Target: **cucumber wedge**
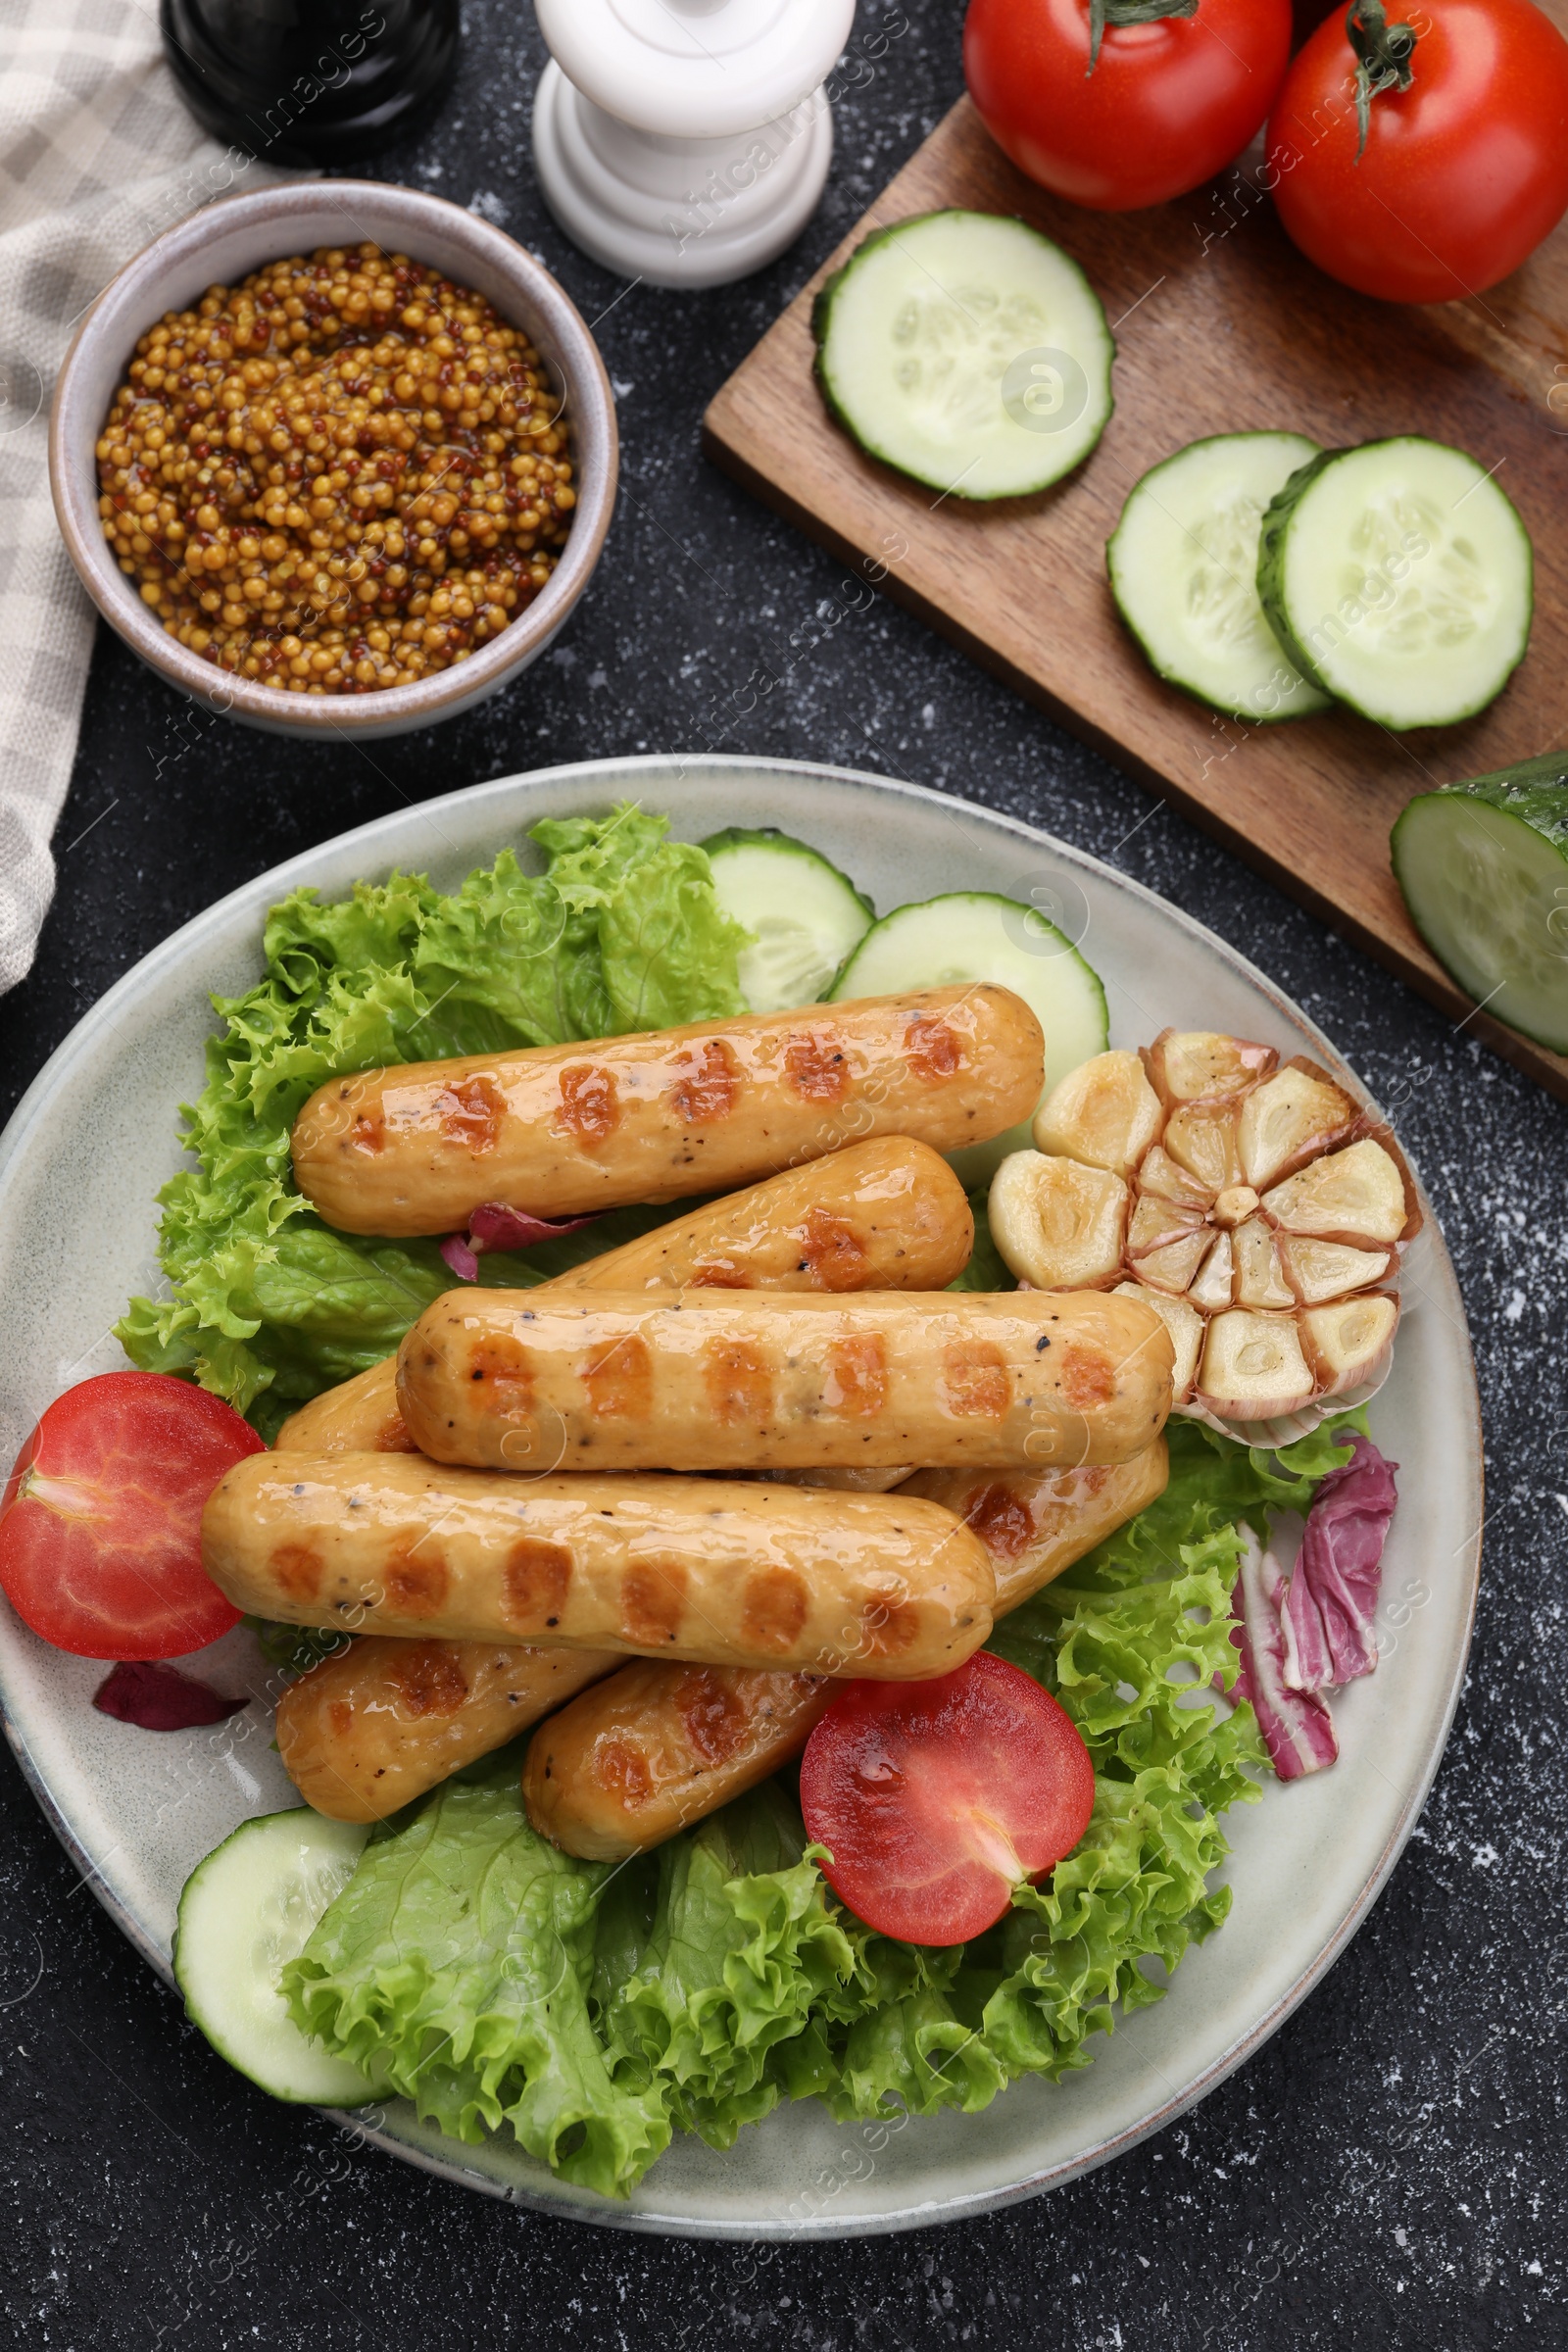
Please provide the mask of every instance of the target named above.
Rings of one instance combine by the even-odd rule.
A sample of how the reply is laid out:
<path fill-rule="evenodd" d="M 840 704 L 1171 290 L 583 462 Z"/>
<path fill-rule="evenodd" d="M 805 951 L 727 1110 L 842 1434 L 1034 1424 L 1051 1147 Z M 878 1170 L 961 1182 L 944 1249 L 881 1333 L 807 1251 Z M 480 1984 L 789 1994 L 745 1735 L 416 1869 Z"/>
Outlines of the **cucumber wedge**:
<path fill-rule="evenodd" d="M 1110 583 L 1118 609 L 1157 675 L 1224 713 L 1257 724 L 1292 719 L 1328 707 L 1329 699 L 1289 661 L 1263 612 L 1256 589 L 1258 537 L 1263 512 L 1293 474 L 1320 453 L 1316 444 L 1294 432 L 1254 432 L 1200 439 L 1149 470 L 1130 492 L 1106 553 Z"/>
<path fill-rule="evenodd" d="M 303 1807 L 246 1822 L 198 1865 L 184 1886 L 178 1910 L 172 1968 L 189 2015 L 219 2053 L 259 2086 L 280 2100 L 333 2107 L 361 2107 L 377 2096 L 376 2083 L 304 2034 L 292 2021 L 277 1984 L 285 1962 L 298 1955 L 324 1912 L 353 1875 L 368 1834 L 365 1827 L 330 1821 Z"/>
<path fill-rule="evenodd" d="M 1533 612 L 1533 550 L 1512 503 L 1475 461 L 1458 449 L 1412 436 L 1319 454 L 1294 474 L 1269 505 L 1260 531 L 1257 585 L 1264 612 L 1289 657 L 1322 691 L 1394 731 L 1455 722 L 1485 709 L 1499 693 L 1527 648 Z"/>
<path fill-rule="evenodd" d="M 836 867 L 812 848 L 778 831 L 730 828 L 710 836 L 701 845 L 710 859 L 714 887 L 723 910 L 753 933 L 754 944 L 738 956 L 738 978 L 750 1010 L 764 1013 L 821 1001 L 839 968 L 876 919 L 874 905 Z"/>
<path fill-rule="evenodd" d="M 1107 1047 L 1108 1021 L 1104 992 L 1099 977 L 1066 937 L 1030 906 L 993 893 L 955 893 L 900 907 L 873 925 L 840 973 L 831 995 L 837 1001 L 976 982 L 995 982 L 1015 991 L 1035 1011 L 1045 1035 L 1045 1095 L 1070 1070 Z M 1008 1152 L 1032 1147 L 1031 1126 L 1025 1122 L 998 1137 L 950 1155 L 955 1170 L 970 1190 L 986 1181 Z"/>
<path fill-rule="evenodd" d="M 1560 753 L 1416 797 L 1396 820 L 1390 840 L 1394 869 L 1416 929 L 1451 978 L 1489 1011 L 1535 1042 L 1568 1053 L 1568 755 Z"/>
<path fill-rule="evenodd" d="M 1111 414 L 1110 368 L 1115 350 L 1102 306 L 1076 263 L 1053 242 L 1015 219 L 959 209 L 917 216 L 869 236 L 819 291 L 812 313 L 818 380 L 831 413 L 865 452 L 948 496 L 986 501 L 1037 492 L 1060 478 L 1090 454 Z"/>

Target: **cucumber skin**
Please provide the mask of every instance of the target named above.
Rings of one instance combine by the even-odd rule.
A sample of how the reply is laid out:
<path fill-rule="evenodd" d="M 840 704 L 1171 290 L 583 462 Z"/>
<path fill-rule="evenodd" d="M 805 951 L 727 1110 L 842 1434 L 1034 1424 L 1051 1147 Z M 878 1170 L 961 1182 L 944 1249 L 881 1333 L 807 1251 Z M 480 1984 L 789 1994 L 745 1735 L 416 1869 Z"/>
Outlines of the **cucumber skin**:
<path fill-rule="evenodd" d="M 1106 543 L 1106 568 L 1112 596 L 1120 619 L 1137 644 L 1152 674 L 1200 705 L 1251 726 L 1288 724 L 1323 714 L 1321 707 L 1263 713 L 1236 709 L 1201 692 L 1161 662 L 1124 608 L 1115 586 L 1114 553 L 1129 505 L 1139 489 L 1195 449 L 1241 435 L 1208 435 L 1187 445 L 1146 470 L 1127 495 L 1117 526 Z M 1321 680 L 1298 660 L 1286 641 L 1272 612 L 1265 605 L 1265 615 L 1285 654 L 1308 685 L 1327 695 Z M 1316 456 L 1287 479 L 1286 490 L 1303 473 L 1319 466 Z M 1262 528 L 1260 524 L 1259 574 L 1261 578 Z M 1273 501 L 1264 514 L 1264 524 L 1273 511 Z"/>
<path fill-rule="evenodd" d="M 1372 442 L 1326 450 L 1291 476 L 1265 512 L 1260 529 L 1257 587 L 1266 617 L 1282 647 L 1299 671 L 1343 709 L 1357 710 L 1335 694 L 1290 627 L 1283 597 L 1284 545 L 1298 505 L 1315 478 L 1339 458 L 1403 441 L 1428 439 L 1419 435 L 1396 435 Z M 1396 729 L 1389 721 L 1369 712 L 1355 712 L 1394 732 L 1407 732 L 1424 723 L 1455 725 L 1489 708 L 1502 692 L 1527 652 L 1530 630 L 1528 624 L 1520 654 L 1494 690 L 1470 710 L 1436 722 L 1414 721 Z M 1529 617 L 1533 619 L 1535 563 L 1533 542 L 1511 500 L 1499 491 L 1512 514 L 1530 557 L 1528 584 Z M 1451 448 L 1455 445 L 1432 443 L 1434 447 Z"/>
<path fill-rule="evenodd" d="M 1413 797 L 1391 829 L 1391 861 L 1406 909 L 1417 932 L 1446 971 L 1449 968 L 1425 930 L 1405 886 L 1402 851 L 1405 826 L 1417 810 L 1446 799 L 1478 801 L 1525 824 L 1549 843 L 1568 865 L 1568 754 L 1544 756 Z M 1565 1051 L 1561 1044 L 1512 1022 L 1519 1034 L 1551 1051 Z M 1450 972 L 1448 976 L 1469 996 L 1469 986 Z"/>
<path fill-rule="evenodd" d="M 811 861 L 829 868 L 841 881 L 865 911 L 873 924 L 877 918 L 874 903 L 852 879 L 810 845 L 773 826 L 759 828 L 729 827 L 707 837 L 697 846 L 710 858 L 721 850 L 738 847 L 754 847 L 771 851 L 783 850 L 802 853 Z"/>
<path fill-rule="evenodd" d="M 868 447 L 839 403 L 822 362 L 832 310 L 845 281 L 858 261 L 872 248 L 929 220 L 964 218 L 1012 220 L 1038 237 L 1044 235 L 1018 215 L 978 213 L 972 208 L 950 207 L 912 216 L 871 233 L 859 243 L 818 290 L 811 307 L 810 325 L 814 346 L 813 370 L 821 395 L 832 419 L 861 453 L 929 488 L 923 477 L 909 472 L 884 452 Z M 1064 476 L 1057 475 L 1033 492 L 971 493 L 956 487 L 947 494 L 975 505 L 994 504 L 1008 498 L 1040 495 Z M 1088 462 L 1114 414 L 1115 403 L 1107 368 L 1106 409 L 1097 439 L 1069 470 Z M 1085 270 L 1059 246 L 1060 257 L 1077 272 L 1090 294 L 1095 292 Z M 1116 347 L 1107 318 L 1103 328 L 1111 363 L 1115 362 Z"/>
<path fill-rule="evenodd" d="M 1348 449 L 1326 449 L 1292 474 L 1264 512 L 1259 533 L 1257 591 L 1267 619 L 1284 652 L 1303 677 L 1334 701 L 1331 689 L 1290 627 L 1283 598 L 1283 570 L 1286 533 L 1302 494 L 1336 458 L 1348 454 Z"/>

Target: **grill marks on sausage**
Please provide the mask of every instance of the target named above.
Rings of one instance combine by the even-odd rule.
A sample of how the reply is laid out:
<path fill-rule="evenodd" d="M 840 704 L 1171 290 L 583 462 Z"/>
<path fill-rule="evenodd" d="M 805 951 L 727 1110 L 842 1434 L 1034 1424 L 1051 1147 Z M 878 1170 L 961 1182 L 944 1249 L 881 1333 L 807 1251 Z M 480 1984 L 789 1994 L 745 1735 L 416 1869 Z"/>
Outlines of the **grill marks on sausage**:
<path fill-rule="evenodd" d="M 744 1290 L 756 1287 L 752 1273 L 732 1259 L 714 1257 L 700 1260 L 691 1271 L 688 1287 Z"/>
<path fill-rule="evenodd" d="M 905 1054 L 910 1073 L 923 1085 L 945 1083 L 958 1073 L 965 1061 L 963 1042 L 956 1031 L 944 1020 L 924 1013 L 909 1016 L 905 1033 Z"/>
<path fill-rule="evenodd" d="M 435 1096 L 433 1108 L 436 1124 L 443 1138 L 480 1155 L 496 1149 L 506 1111 L 505 1101 L 493 1078 L 485 1073 L 476 1073 L 445 1085 Z"/>
<path fill-rule="evenodd" d="M 355 1117 L 349 1130 L 348 1140 L 351 1148 L 368 1155 L 374 1155 L 383 1149 L 385 1141 L 385 1119 L 378 1113 L 360 1113 Z"/>
<path fill-rule="evenodd" d="M 587 1151 L 603 1146 L 621 1122 L 621 1105 L 613 1073 L 604 1067 L 590 1064 L 566 1066 L 559 1078 L 559 1105 L 554 1125 Z"/>
<path fill-rule="evenodd" d="M 586 1360 L 581 1375 L 592 1412 L 600 1419 L 648 1420 L 653 1408 L 653 1364 L 647 1343 L 636 1334 L 625 1334 L 609 1343 Z"/>
<path fill-rule="evenodd" d="M 847 1055 L 831 1033 L 824 1035 L 808 1034 L 788 1038 L 784 1054 L 785 1073 L 791 1088 L 802 1100 L 826 1102 L 841 1102 L 849 1091 L 852 1075 Z"/>
<path fill-rule="evenodd" d="M 597 1742 L 594 1753 L 594 1773 L 602 1788 L 628 1810 L 635 1810 L 647 1802 L 652 1792 L 652 1779 L 647 1760 L 640 1747 L 624 1736 L 612 1735 Z"/>
<path fill-rule="evenodd" d="M 382 1578 L 383 1597 L 389 1611 L 402 1616 L 430 1616 L 440 1609 L 447 1596 L 451 1576 L 442 1555 L 428 1548 L 423 1535 L 399 1539 L 389 1551 Z"/>
<path fill-rule="evenodd" d="M 447 1643 L 434 1641 L 413 1642 L 403 1644 L 402 1653 L 385 1668 L 386 1680 L 398 1694 L 406 1712 L 417 1719 L 431 1714 L 448 1718 L 459 1711 L 468 1695 L 468 1686 Z"/>
<path fill-rule="evenodd" d="M 974 1495 L 963 1514 L 965 1523 L 995 1556 L 1006 1561 L 1016 1560 L 1036 1538 L 1035 1520 L 1026 1499 L 1004 1482 L 990 1483 Z"/>
<path fill-rule="evenodd" d="M 526 1536 L 513 1543 L 503 1569 L 504 1608 L 510 1623 L 519 1631 L 539 1633 L 556 1627 L 564 1610 L 573 1572 L 573 1555 L 567 1546 Z"/>
<path fill-rule="evenodd" d="M 762 1348 L 745 1341 L 714 1340 L 703 1348 L 704 1386 L 710 1411 L 720 1425 L 765 1426 L 772 1416 L 773 1400 L 771 1372 Z"/>
<path fill-rule="evenodd" d="M 1116 1381 L 1114 1368 L 1102 1351 L 1069 1343 L 1064 1346 L 1058 1371 L 1059 1391 L 1066 1404 L 1075 1411 L 1085 1411 L 1109 1404 L 1115 1396 Z"/>
<path fill-rule="evenodd" d="M 878 1657 L 894 1657 L 904 1654 L 919 1638 L 920 1625 L 918 1605 L 907 1597 L 906 1589 L 899 1583 L 872 1596 L 861 1607 L 860 1654 Z"/>
<path fill-rule="evenodd" d="M 859 1335 L 832 1343 L 827 1349 L 827 1368 L 822 1390 L 823 1403 L 846 1418 L 874 1420 L 885 1407 L 887 1388 L 886 1348 L 884 1341 L 876 1335 Z"/>
<path fill-rule="evenodd" d="M 270 1559 L 270 1570 L 280 1591 L 293 1600 L 304 1602 L 318 1598 L 325 1562 L 320 1553 L 308 1544 L 286 1543 L 272 1549 Z"/>
<path fill-rule="evenodd" d="M 679 1056 L 680 1073 L 669 1091 L 669 1102 L 677 1117 L 686 1126 L 717 1124 L 731 1115 L 744 1085 L 736 1055 L 726 1040 L 711 1039 L 684 1050 Z"/>
<path fill-rule="evenodd" d="M 944 1349 L 940 1386 L 944 1408 L 956 1418 L 1003 1420 L 1007 1415 L 1011 1400 L 1011 1383 L 1004 1353 L 993 1342 L 970 1340 L 951 1344 Z"/>
<path fill-rule="evenodd" d="M 639 1646 L 657 1649 L 677 1639 L 685 1608 L 688 1575 L 687 1567 L 677 1559 L 644 1559 L 631 1562 L 622 1573 L 619 1586 L 621 1638 Z"/>
<path fill-rule="evenodd" d="M 681 1676 L 672 1692 L 672 1703 L 690 1747 L 705 1767 L 729 1762 L 745 1746 L 748 1735 L 748 1712 L 730 1679 L 711 1667 L 694 1669 Z"/>
<path fill-rule="evenodd" d="M 830 1292 L 846 1292 L 864 1288 L 869 1268 L 868 1253 L 850 1220 L 818 1207 L 809 1208 L 799 1230 L 802 1267 L 808 1269 L 818 1286 Z"/>
<path fill-rule="evenodd" d="M 499 1418 L 523 1421 L 531 1417 L 534 1404 L 534 1375 L 529 1353 L 515 1337 L 502 1332 L 481 1337 L 471 1344 L 468 1354 L 468 1378 L 473 1385 L 487 1390 L 486 1408 Z"/>
<path fill-rule="evenodd" d="M 798 1641 L 808 1614 L 809 1594 L 804 1579 L 796 1571 L 781 1566 L 757 1570 L 748 1578 L 742 1593 L 741 1639 L 751 1647 L 775 1655 L 783 1654 Z"/>

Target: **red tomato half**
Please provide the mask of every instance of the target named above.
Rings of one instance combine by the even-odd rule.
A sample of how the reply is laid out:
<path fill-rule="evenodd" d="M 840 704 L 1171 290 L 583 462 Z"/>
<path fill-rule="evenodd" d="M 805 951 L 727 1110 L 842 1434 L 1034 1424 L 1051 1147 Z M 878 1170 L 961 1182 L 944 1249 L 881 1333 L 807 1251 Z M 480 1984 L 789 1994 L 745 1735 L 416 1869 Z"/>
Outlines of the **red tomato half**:
<path fill-rule="evenodd" d="M 1568 42 L 1529 0 L 1424 0 L 1409 16 L 1417 30 L 1408 90 L 1390 89 L 1371 99 L 1368 138 L 1358 163 L 1353 55 L 1341 10 L 1319 27 L 1294 62 L 1269 123 L 1265 175 L 1290 237 L 1324 271 L 1366 294 L 1407 304 L 1444 301 L 1486 290 L 1518 267 L 1568 210 Z"/>
<path fill-rule="evenodd" d="M 1048 1871 L 1076 1845 L 1087 1828 L 1094 1803 L 1094 1770 L 1082 1740 L 1061 1706 L 1027 1674 L 991 1654 L 979 1651 L 953 1674 L 907 1685 L 861 1679 L 847 1683 L 809 1737 L 801 1767 L 801 1802 L 808 1835 L 832 1853 L 823 1873 L 844 1903 L 867 1925 L 889 1936 L 937 1946 L 962 1942 L 982 1933 L 1007 1911 L 1015 1885 Z"/>
<path fill-rule="evenodd" d="M 1161 204 L 1200 185 L 1234 160 L 1260 127 L 1286 71 L 1292 34 L 1292 0 L 1200 0 L 1195 16 L 1122 26 L 1108 25 L 1092 74 L 1089 0 L 970 0 L 963 34 L 964 71 L 970 94 L 989 131 L 1018 168 L 1046 188 L 1094 210 L 1124 211 Z"/>
<path fill-rule="evenodd" d="M 93 1658 L 145 1661 L 185 1654 L 216 1641 L 240 1615 L 207 1576 L 200 1560 L 200 1526 L 204 1505 L 218 1480 L 235 1461 L 264 1447 L 262 1440 L 230 1406 L 207 1392 L 171 1376 L 127 1370 L 79 1383 L 50 1405 L 23 1448 L 0 1501 L 0 1587 L 28 1627 L 58 1648 Z"/>

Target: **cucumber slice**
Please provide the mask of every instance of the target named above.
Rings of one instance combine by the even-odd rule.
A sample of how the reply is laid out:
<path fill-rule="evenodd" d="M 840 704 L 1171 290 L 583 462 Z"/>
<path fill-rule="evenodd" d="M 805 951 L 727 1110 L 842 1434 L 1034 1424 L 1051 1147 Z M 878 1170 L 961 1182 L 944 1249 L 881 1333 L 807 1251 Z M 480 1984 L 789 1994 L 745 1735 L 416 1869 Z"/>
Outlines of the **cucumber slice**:
<path fill-rule="evenodd" d="M 1264 511 L 1292 474 L 1320 453 L 1316 444 L 1294 432 L 1254 432 L 1200 439 L 1149 470 L 1130 492 L 1106 551 L 1110 584 L 1118 608 L 1156 674 L 1221 711 L 1257 724 L 1293 719 L 1327 707 L 1329 699 L 1289 661 L 1263 612 L 1256 586 L 1259 528 Z"/>
<path fill-rule="evenodd" d="M 251 1820 L 240 1827 L 197 1867 L 184 1886 L 178 1910 L 172 1968 L 189 2015 L 219 2053 L 263 2089 L 285 2101 L 339 2107 L 361 2107 L 377 2096 L 374 2082 L 301 2033 L 289 2014 L 277 1983 L 284 1964 L 299 1953 L 326 1909 L 353 1875 L 368 1834 L 367 1827 L 330 1821 L 304 1807 Z"/>
<path fill-rule="evenodd" d="M 1110 369 L 1115 350 L 1102 306 L 1076 263 L 1052 241 L 1013 218 L 951 209 L 915 217 L 868 236 L 817 294 L 812 316 L 818 379 L 831 414 L 868 454 L 944 493 L 969 500 L 989 500 L 1037 492 L 1066 474 L 1094 449 L 1111 413 Z"/>
<path fill-rule="evenodd" d="M 723 910 L 753 933 L 754 945 L 740 953 L 737 969 L 741 990 L 752 1012 L 766 1013 L 821 1001 L 842 964 L 875 920 L 875 906 L 838 868 L 810 847 L 775 829 L 750 830 L 733 827 L 712 835 L 701 845 L 710 859 L 714 887 Z"/>
<path fill-rule="evenodd" d="M 1416 928 L 1450 977 L 1490 1012 L 1541 1045 L 1568 1054 L 1568 754 L 1557 754 L 1415 797 L 1394 825 L 1391 842 L 1394 870 Z"/>
<path fill-rule="evenodd" d="M 1268 507 L 1260 533 L 1257 585 L 1264 612 L 1291 660 L 1322 690 L 1391 730 L 1451 723 L 1483 710 L 1496 697 L 1526 650 L 1533 612 L 1533 550 L 1512 503 L 1471 457 L 1448 446 L 1410 436 L 1319 455 L 1294 474 Z"/>
<path fill-rule="evenodd" d="M 1066 937 L 1032 906 L 994 893 L 954 893 L 900 907 L 873 925 L 840 973 L 831 995 L 837 1001 L 984 981 L 1009 987 L 1033 1008 L 1045 1033 L 1045 1095 L 1071 1069 L 1107 1048 L 1108 1022 L 1104 990 L 1098 976 Z M 1008 1152 L 1032 1147 L 1031 1127 L 1026 1121 L 997 1137 L 949 1155 L 956 1172 L 969 1190 L 985 1182 Z"/>

